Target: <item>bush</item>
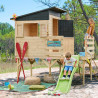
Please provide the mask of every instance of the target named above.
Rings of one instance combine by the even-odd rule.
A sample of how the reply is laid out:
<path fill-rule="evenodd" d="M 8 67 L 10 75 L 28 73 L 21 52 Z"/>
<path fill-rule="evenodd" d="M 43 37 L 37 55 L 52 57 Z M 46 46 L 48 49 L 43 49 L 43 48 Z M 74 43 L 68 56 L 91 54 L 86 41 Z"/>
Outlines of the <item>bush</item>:
<path fill-rule="evenodd" d="M 6 62 L 7 60 L 6 55 L 7 54 L 3 53 L 1 55 L 1 61 Z"/>

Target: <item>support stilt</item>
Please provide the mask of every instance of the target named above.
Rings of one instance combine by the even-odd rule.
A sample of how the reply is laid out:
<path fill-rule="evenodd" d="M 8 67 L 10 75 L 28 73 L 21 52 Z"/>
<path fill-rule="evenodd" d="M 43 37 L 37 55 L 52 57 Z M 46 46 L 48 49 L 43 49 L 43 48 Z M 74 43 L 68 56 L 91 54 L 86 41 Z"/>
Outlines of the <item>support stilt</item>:
<path fill-rule="evenodd" d="M 81 77 L 81 64 L 79 63 L 78 67 L 79 65 L 79 74 Z"/>
<path fill-rule="evenodd" d="M 61 65 L 59 65 L 59 74 L 61 71 Z"/>
<path fill-rule="evenodd" d="M 90 65 L 89 63 L 90 71 L 90 80 L 92 80 L 92 63 L 91 65 L 92 60 L 90 60 Z"/>
<path fill-rule="evenodd" d="M 41 60 L 45 63 L 44 64 L 48 66 L 49 70 L 49 76 L 51 76 L 51 67 L 58 61 L 56 60 L 52 61 L 54 62 L 49 61 L 49 63 L 43 59 Z"/>
<path fill-rule="evenodd" d="M 35 61 L 35 59 L 28 59 L 30 63 L 31 66 L 30 67 L 31 70 L 30 71 L 32 77 L 32 65 Z"/>
<path fill-rule="evenodd" d="M 59 74 L 61 71 L 61 65 L 63 65 L 63 61 L 59 60 L 57 60 L 57 62 L 59 65 Z"/>
<path fill-rule="evenodd" d="M 51 60 L 49 63 L 49 76 L 51 76 Z"/>
<path fill-rule="evenodd" d="M 31 65 L 31 77 L 32 75 L 32 63 Z"/>
<path fill-rule="evenodd" d="M 83 85 L 85 85 L 85 63 L 86 61 L 84 59 L 83 64 Z"/>
<path fill-rule="evenodd" d="M 20 67 L 19 62 L 19 58 L 17 58 L 17 78 L 18 80 L 19 69 L 19 65 Z"/>

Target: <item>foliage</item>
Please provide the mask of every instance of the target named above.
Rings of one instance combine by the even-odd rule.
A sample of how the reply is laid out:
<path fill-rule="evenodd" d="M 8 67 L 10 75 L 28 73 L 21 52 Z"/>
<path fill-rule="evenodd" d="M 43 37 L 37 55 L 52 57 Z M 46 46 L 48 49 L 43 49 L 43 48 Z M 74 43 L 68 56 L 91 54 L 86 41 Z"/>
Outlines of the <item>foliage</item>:
<path fill-rule="evenodd" d="M 49 7 L 58 6 L 59 6 L 59 4 L 60 0 L 35 0 L 33 1 L 41 3 Z"/>
<path fill-rule="evenodd" d="M 63 7 L 63 9 L 67 11 L 67 14 L 68 12 L 70 16 L 74 23 L 74 33 L 75 37 L 74 35 L 75 39 L 75 53 L 78 54 L 79 52 L 84 50 L 83 46 L 84 42 L 84 35 L 86 32 L 88 25 L 89 27 L 88 23 L 87 23 L 85 18 L 80 7 L 78 0 L 65 0 Z M 96 11 L 94 10 L 93 5 L 88 5 L 84 4 L 84 8 L 86 12 L 86 14 L 90 17 L 94 17 L 92 18 L 98 17 L 96 15 Z M 62 18 L 65 19 L 65 16 L 66 12 L 63 16 L 62 14 Z"/>
<path fill-rule="evenodd" d="M 5 53 L 1 53 L 1 61 L 7 62 L 5 61 L 7 61 L 6 54 Z"/>
<path fill-rule="evenodd" d="M 8 23 L 0 23 L 0 33 L 3 35 L 7 33 L 9 33 L 14 30 L 12 26 Z"/>
<path fill-rule="evenodd" d="M 90 0 L 90 3 L 93 4 L 94 8 L 98 11 L 98 0 Z"/>
<path fill-rule="evenodd" d="M 98 35 L 98 0 L 89 0 L 93 7 L 96 12 L 96 16 L 94 17 L 96 21 L 95 22 L 95 26 L 96 24 L 95 28 L 95 32 L 96 30 Z"/>
<path fill-rule="evenodd" d="M 10 57 L 10 56 L 14 54 L 14 43 L 15 45 L 14 41 L 15 39 L 14 38 L 15 34 L 14 33 L 14 29 L 10 24 L 6 23 L 0 23 L 0 52 L 1 58 L 3 61 L 7 61 L 5 60 Z"/>

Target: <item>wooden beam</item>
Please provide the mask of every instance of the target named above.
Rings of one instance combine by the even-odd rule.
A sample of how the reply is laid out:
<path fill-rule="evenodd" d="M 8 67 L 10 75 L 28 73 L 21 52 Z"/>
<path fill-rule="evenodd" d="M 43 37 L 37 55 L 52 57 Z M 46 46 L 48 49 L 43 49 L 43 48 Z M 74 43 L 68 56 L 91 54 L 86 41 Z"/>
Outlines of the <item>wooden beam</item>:
<path fill-rule="evenodd" d="M 32 75 L 32 63 L 31 66 L 30 70 L 31 68 L 31 77 Z"/>
<path fill-rule="evenodd" d="M 57 60 L 57 62 L 59 65 L 59 74 L 61 71 L 61 65 L 63 65 L 62 62 L 63 64 L 63 60 Z"/>
<path fill-rule="evenodd" d="M 61 73 L 61 65 L 59 65 L 59 73 Z"/>
<path fill-rule="evenodd" d="M 63 63 L 63 61 L 59 60 L 56 62 L 60 65 L 64 64 Z"/>
<path fill-rule="evenodd" d="M 19 68 L 20 64 L 19 63 L 19 58 L 17 58 L 17 78 L 18 80 Z"/>
<path fill-rule="evenodd" d="M 51 60 L 49 63 L 49 76 L 51 76 Z"/>
<path fill-rule="evenodd" d="M 79 74 L 81 77 L 81 72 L 80 67 L 81 69 L 81 64 L 79 63 L 78 67 L 79 65 Z"/>
<path fill-rule="evenodd" d="M 87 42 L 87 44 L 95 45 L 94 44 L 94 42 Z"/>
<path fill-rule="evenodd" d="M 90 80 L 92 80 L 92 65 L 91 64 L 92 60 L 90 58 L 90 65 L 89 63 L 90 71 Z"/>
<path fill-rule="evenodd" d="M 50 62 L 50 63 L 49 63 L 43 59 L 42 60 L 44 63 L 45 64 L 49 67 L 49 76 L 51 76 L 51 60 Z"/>
<path fill-rule="evenodd" d="M 57 61 L 58 60 L 54 60 L 51 64 L 50 66 L 52 67 Z"/>
<path fill-rule="evenodd" d="M 31 70 L 30 71 L 32 77 L 32 65 L 35 61 L 35 59 L 28 59 L 30 63 L 31 66 L 30 67 Z"/>
<path fill-rule="evenodd" d="M 84 59 L 83 64 L 83 85 L 85 85 L 85 63 L 86 61 Z"/>
<path fill-rule="evenodd" d="M 44 63 L 45 64 L 49 67 L 49 63 L 43 59 L 42 60 Z"/>

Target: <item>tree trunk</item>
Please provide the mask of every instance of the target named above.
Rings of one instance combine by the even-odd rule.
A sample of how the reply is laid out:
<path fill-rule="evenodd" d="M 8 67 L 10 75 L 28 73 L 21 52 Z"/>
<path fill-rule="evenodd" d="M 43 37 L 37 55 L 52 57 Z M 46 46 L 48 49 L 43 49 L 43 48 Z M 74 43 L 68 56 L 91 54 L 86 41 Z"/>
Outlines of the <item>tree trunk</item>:
<path fill-rule="evenodd" d="M 89 20 L 88 16 L 87 16 L 85 11 L 81 0 L 78 0 L 81 8 L 84 16 L 85 16 L 85 18 L 87 21 L 88 24 L 88 18 Z M 98 36 L 94 30 L 94 36 L 97 44 L 98 46 Z"/>

